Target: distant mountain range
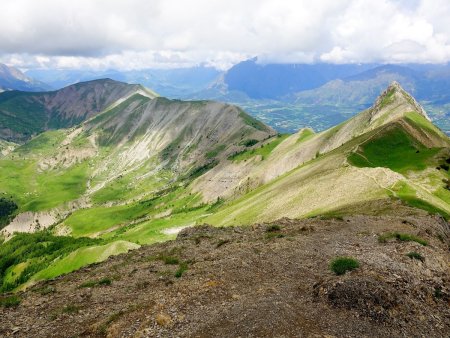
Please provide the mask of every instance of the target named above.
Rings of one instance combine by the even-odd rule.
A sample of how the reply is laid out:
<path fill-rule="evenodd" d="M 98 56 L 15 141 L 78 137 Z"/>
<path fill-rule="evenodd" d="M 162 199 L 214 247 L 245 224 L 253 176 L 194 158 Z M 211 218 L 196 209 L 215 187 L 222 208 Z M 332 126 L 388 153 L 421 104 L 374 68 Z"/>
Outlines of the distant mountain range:
<path fill-rule="evenodd" d="M 39 91 L 48 90 L 52 88 L 43 82 L 34 79 L 26 75 L 16 68 L 7 66 L 0 63 L 0 91 L 12 90 L 35 91 Z"/>
<path fill-rule="evenodd" d="M 154 90 L 162 96 L 186 100 L 199 99 L 217 100 L 242 106 L 247 111 L 281 132 L 293 132 L 302 127 L 311 127 L 316 131 L 324 130 L 346 119 L 362 109 L 369 107 L 380 91 L 394 81 L 398 82 L 415 96 L 425 107 L 436 124 L 446 132 L 450 134 L 450 64 L 439 65 L 407 64 L 390 65 L 374 64 L 262 64 L 255 58 L 237 64 L 226 71 L 220 71 L 211 67 L 203 66 L 178 69 L 151 69 L 124 71 L 112 70 L 101 71 L 79 70 L 30 70 L 25 73 L 29 77 L 25 84 L 34 83 L 33 89 L 23 87 L 23 81 L 14 86 L 6 86 L 7 89 L 36 90 L 49 87 L 58 89 L 78 82 L 106 78 L 129 83 L 139 83 Z"/>
<path fill-rule="evenodd" d="M 292 132 L 303 126 L 308 126 L 320 131 L 328 128 L 335 124 L 343 121 L 360 110 L 369 107 L 380 91 L 394 81 L 398 82 L 415 96 L 425 107 L 436 124 L 450 134 L 450 71 L 450 65 L 420 65 L 416 64 L 394 65 L 367 64 L 361 65 L 332 65 L 328 64 L 294 65 L 258 64 L 257 60 L 253 59 L 238 64 L 231 68 L 206 89 L 195 94 L 195 98 L 206 98 L 235 103 L 241 106 L 279 131 Z"/>
<path fill-rule="evenodd" d="M 124 71 L 112 70 L 99 71 L 81 70 L 52 70 L 48 69 L 34 70 L 30 70 L 25 73 L 29 76 L 38 79 L 50 85 L 52 88 L 57 89 L 80 82 L 88 81 L 105 78 L 109 78 L 114 80 L 133 84 L 138 83 L 154 90 L 164 96 L 168 97 L 179 98 L 183 96 L 188 96 L 192 93 L 200 91 L 205 88 L 218 77 L 221 72 L 215 68 L 203 66 L 197 66 L 199 67 L 172 69 L 148 69 Z"/>

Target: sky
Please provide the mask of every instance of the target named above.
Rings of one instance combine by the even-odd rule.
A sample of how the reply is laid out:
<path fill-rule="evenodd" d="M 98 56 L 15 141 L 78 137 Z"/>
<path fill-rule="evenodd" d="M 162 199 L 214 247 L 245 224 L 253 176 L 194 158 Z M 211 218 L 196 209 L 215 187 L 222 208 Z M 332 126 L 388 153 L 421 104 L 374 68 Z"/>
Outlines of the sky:
<path fill-rule="evenodd" d="M 69 69 L 113 69 L 171 68 L 188 67 L 202 64 L 225 69 L 238 62 L 256 56 L 261 63 L 367 63 L 371 62 L 392 63 L 445 63 L 450 61 L 450 0 L 157 0 L 0 0 L 0 62 L 23 69 L 42 68 Z"/>

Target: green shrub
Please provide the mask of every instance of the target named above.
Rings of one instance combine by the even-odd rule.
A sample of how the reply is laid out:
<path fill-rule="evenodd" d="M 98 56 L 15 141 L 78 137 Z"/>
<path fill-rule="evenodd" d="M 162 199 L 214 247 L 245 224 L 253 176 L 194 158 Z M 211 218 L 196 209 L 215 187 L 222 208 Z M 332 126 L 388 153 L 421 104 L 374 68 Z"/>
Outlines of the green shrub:
<path fill-rule="evenodd" d="M 175 277 L 178 278 L 182 277 L 182 276 L 186 270 L 187 272 L 188 266 L 187 262 L 183 262 L 179 264 L 179 267 L 175 273 Z"/>
<path fill-rule="evenodd" d="M 206 158 L 210 159 L 215 157 L 220 153 L 226 148 L 226 146 L 222 144 L 223 145 L 219 145 L 212 150 L 206 153 Z"/>
<path fill-rule="evenodd" d="M 336 257 L 330 264 L 330 269 L 337 275 L 342 275 L 346 273 L 347 271 L 351 271 L 356 269 L 360 266 L 358 261 L 356 259 L 349 257 Z"/>
<path fill-rule="evenodd" d="M 105 278 L 101 279 L 98 283 L 98 285 L 110 285 L 112 284 L 112 280 L 109 278 Z"/>
<path fill-rule="evenodd" d="M 33 291 L 37 292 L 42 295 L 46 295 L 51 293 L 55 293 L 56 291 L 56 289 L 52 286 L 45 286 L 41 287 L 33 289 Z"/>
<path fill-rule="evenodd" d="M 443 298 L 444 294 L 442 290 L 442 287 L 438 286 L 434 288 L 434 297 L 438 299 L 439 299 Z"/>
<path fill-rule="evenodd" d="M 97 283 L 96 281 L 89 281 L 85 282 L 80 285 L 79 284 L 79 288 L 89 288 L 94 287 L 98 284 Z"/>
<path fill-rule="evenodd" d="M 413 235 L 395 232 L 391 233 L 387 233 L 383 234 L 378 237 L 378 241 L 381 243 L 386 243 L 388 240 L 393 239 L 404 242 L 413 241 L 418 243 L 424 246 L 428 245 L 427 241 L 419 237 Z"/>
<path fill-rule="evenodd" d="M 3 226 L 7 225 L 11 218 L 14 214 L 18 208 L 18 205 L 12 200 L 6 197 L 0 197 L 0 228 L 1 230 Z"/>
<path fill-rule="evenodd" d="M 192 180 L 202 175 L 208 171 L 216 166 L 219 162 L 217 159 L 213 159 L 200 166 L 193 169 L 189 172 L 185 178 L 186 179 L 190 179 Z"/>
<path fill-rule="evenodd" d="M 5 307 L 14 307 L 19 305 L 21 301 L 21 300 L 18 296 L 14 295 L 10 296 L 0 297 L 0 306 Z"/>
<path fill-rule="evenodd" d="M 409 253 L 405 255 L 412 259 L 420 260 L 422 262 L 426 261 L 425 260 L 425 259 L 420 253 L 414 252 L 409 252 Z"/>
<path fill-rule="evenodd" d="M 276 232 L 281 230 L 281 227 L 279 225 L 273 224 L 275 225 L 271 225 L 266 228 L 266 232 Z"/>
<path fill-rule="evenodd" d="M 248 139 L 243 141 L 240 143 L 246 147 L 250 147 L 258 143 L 259 141 L 255 139 Z"/>

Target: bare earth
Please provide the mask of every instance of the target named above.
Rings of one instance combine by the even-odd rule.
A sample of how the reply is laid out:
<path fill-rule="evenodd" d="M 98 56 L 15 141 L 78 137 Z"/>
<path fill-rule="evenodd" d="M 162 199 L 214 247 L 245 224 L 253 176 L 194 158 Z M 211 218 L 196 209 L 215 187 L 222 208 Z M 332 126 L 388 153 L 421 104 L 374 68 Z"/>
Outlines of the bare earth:
<path fill-rule="evenodd" d="M 261 337 L 447 337 L 450 331 L 450 277 L 449 260 L 450 226 L 439 217 L 425 216 L 354 216 L 342 219 L 281 220 L 272 223 L 281 226 L 268 231 L 269 225 L 261 224 L 243 228 L 214 228 L 207 226 L 187 228 L 179 233 L 177 240 L 141 248 L 128 254 L 113 257 L 103 263 L 85 268 L 77 272 L 40 284 L 20 295 L 22 302 L 18 307 L 0 309 L 0 336 L 25 337 Z M 338 277 L 329 270 L 329 263 L 335 256 L 352 256 L 360 261 L 360 268 Z M 428 242 L 427 247 L 417 243 L 392 240 L 379 244 L 378 234 L 395 231 L 418 236 Z M 423 262 L 405 256 L 414 250 L 426 258 Z M 166 264 L 160 255 L 179 258 L 178 264 Z M 79 287 L 84 283 L 105 279 L 109 282 L 89 287 Z M 186 263 L 187 269 L 180 278 L 174 277 L 182 262 Z"/>

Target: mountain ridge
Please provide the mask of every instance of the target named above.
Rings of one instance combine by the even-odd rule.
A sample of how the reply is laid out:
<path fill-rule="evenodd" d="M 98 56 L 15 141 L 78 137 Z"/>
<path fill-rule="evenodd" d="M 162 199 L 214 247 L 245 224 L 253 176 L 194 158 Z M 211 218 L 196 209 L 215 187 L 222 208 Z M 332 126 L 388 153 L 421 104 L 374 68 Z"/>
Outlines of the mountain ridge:
<path fill-rule="evenodd" d="M 285 215 L 289 217 L 303 217 L 335 208 L 355 201 L 350 192 L 359 190 L 361 200 L 389 198 L 391 193 L 387 187 L 402 181 L 416 182 L 417 177 L 414 157 L 433 167 L 438 166 L 440 160 L 434 156 L 449 156 L 450 142 L 447 136 L 429 122 L 422 110 L 398 84 L 393 84 L 380 97 L 373 106 L 334 128 L 311 136 L 297 143 L 302 135 L 293 135 L 282 142 L 267 160 L 255 164 L 258 169 L 252 168 L 250 172 L 256 172 L 258 192 L 251 191 L 230 204 L 230 209 L 224 208 L 221 215 L 215 215 L 207 220 L 213 224 L 238 224 L 256 222 L 266 219 L 274 220 Z M 347 162 L 349 157 L 364 156 L 364 152 L 359 155 L 350 155 L 372 144 L 377 144 L 373 158 L 381 164 L 372 169 L 370 163 L 365 162 L 361 165 Z M 388 152 L 391 147 L 401 147 L 408 159 L 402 164 L 401 153 L 396 152 L 396 157 L 385 163 L 382 158 L 389 155 L 384 153 L 383 145 L 377 146 L 385 141 Z M 450 209 L 448 203 L 450 195 L 445 191 L 443 202 L 430 195 L 422 198 L 433 200 L 448 216 Z M 335 192 L 337 196 L 346 192 L 346 198 L 323 198 L 330 195 L 326 192 L 327 184 L 332 180 L 339 180 L 337 184 L 332 185 L 341 192 Z M 201 191 L 203 185 L 217 186 L 211 181 L 216 173 L 220 179 L 219 169 L 213 169 L 205 175 L 205 181 L 199 183 Z M 253 204 L 262 205 L 264 199 L 268 206 L 262 211 L 260 206 L 254 211 L 249 210 Z M 429 175 L 439 175 L 433 181 L 445 180 L 448 174 L 441 175 L 437 172 Z M 310 181 L 302 187 L 303 192 L 295 188 L 295 182 L 305 182 Z M 312 195 L 307 199 L 307 188 L 316 197 L 320 198 L 312 204 Z M 359 187 L 343 182 L 356 182 L 360 181 Z M 378 177 L 374 186 L 371 177 Z M 388 96 L 392 101 L 382 103 Z M 292 204 L 292 200 L 300 201 L 298 205 Z M 377 119 L 372 119 L 374 111 L 377 115 Z M 397 139 L 402 141 L 395 146 Z M 239 182 L 246 181 L 242 176 Z M 287 206 L 279 203 L 290 203 Z M 427 173 L 419 181 L 425 179 Z M 410 173 L 408 168 L 414 168 Z"/>
<path fill-rule="evenodd" d="M 340 217 L 357 214 L 378 215 L 398 215 L 405 210 L 417 210 L 418 214 L 431 213 L 450 218 L 450 196 L 449 181 L 450 143 L 448 137 L 432 124 L 416 101 L 395 82 L 383 92 L 371 108 L 328 130 L 318 133 L 306 128 L 293 135 L 280 135 L 236 106 L 208 101 L 183 101 L 157 97 L 152 98 L 135 93 L 108 106 L 105 110 L 69 129 L 52 130 L 42 133 L 0 158 L 0 174 L 3 196 L 18 206 L 10 217 L 14 219 L 1 232 L 8 241 L 14 240 L 14 231 L 30 233 L 22 239 L 33 243 L 43 236 L 57 242 L 62 234 L 74 249 L 60 261 L 47 260 L 39 266 L 34 260 L 18 262 L 31 265 L 23 274 L 11 273 L 19 268 L 14 264 L 6 269 L 1 288 L 8 290 L 25 288 L 41 280 L 72 271 L 92 262 L 92 251 L 105 258 L 124 249 L 174 238 L 179 229 L 206 222 L 216 226 L 243 225 L 277 220 L 283 217 L 304 218 L 317 216 Z"/>
<path fill-rule="evenodd" d="M 139 85 L 131 85 L 107 79 L 101 79 L 75 84 L 56 91 L 34 93 L 30 92 L 12 91 L 0 93 L 0 118 L 1 124 L 0 137 L 8 141 L 22 142 L 28 139 L 33 135 L 46 130 L 73 126 L 98 113 L 117 101 L 135 92 L 147 93 L 148 96 L 154 97 L 158 95 Z"/>

